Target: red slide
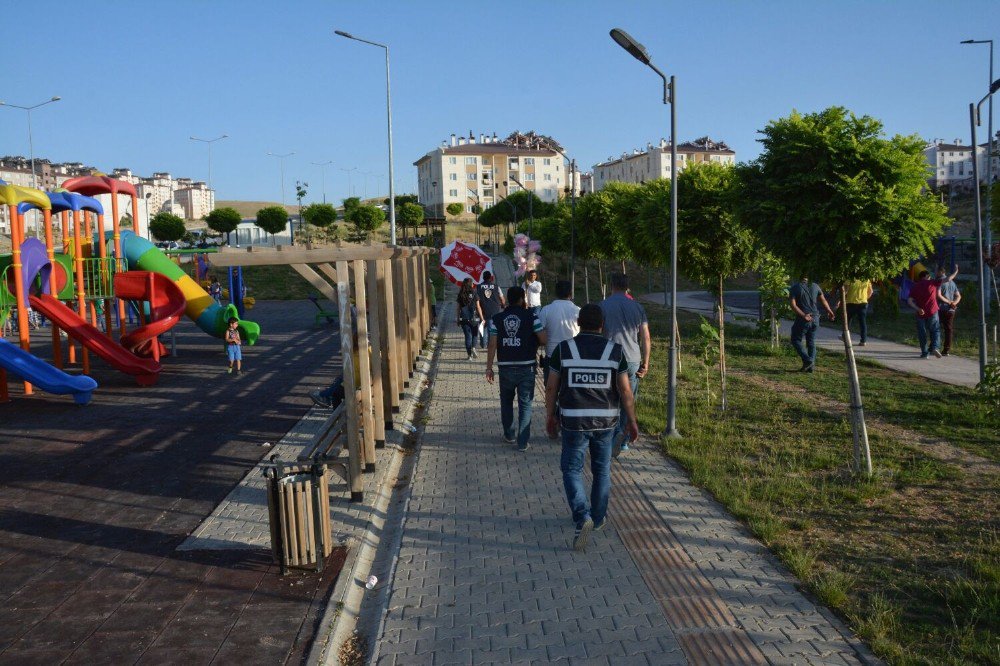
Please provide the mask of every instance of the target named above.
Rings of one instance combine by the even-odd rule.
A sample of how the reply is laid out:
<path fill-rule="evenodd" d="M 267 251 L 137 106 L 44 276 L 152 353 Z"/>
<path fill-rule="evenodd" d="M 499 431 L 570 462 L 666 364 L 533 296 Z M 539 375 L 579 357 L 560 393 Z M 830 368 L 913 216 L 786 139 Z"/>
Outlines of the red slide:
<path fill-rule="evenodd" d="M 71 309 L 49 294 L 38 296 L 30 296 L 30 303 L 33 308 L 50 319 L 59 327 L 118 370 L 134 376 L 140 386 L 149 386 L 154 385 L 161 368 L 159 363 L 150 359 L 140 358 L 109 338 L 99 330 L 87 322 Z"/>
<path fill-rule="evenodd" d="M 147 271 L 129 271 L 114 275 L 115 296 L 124 300 L 148 302 L 150 307 L 149 322 L 123 336 L 120 342 L 124 347 L 140 357 L 152 357 L 156 360 L 167 352 L 162 344 L 157 340 L 157 336 L 171 329 L 185 312 L 186 300 L 183 293 L 171 279 L 159 273 Z"/>

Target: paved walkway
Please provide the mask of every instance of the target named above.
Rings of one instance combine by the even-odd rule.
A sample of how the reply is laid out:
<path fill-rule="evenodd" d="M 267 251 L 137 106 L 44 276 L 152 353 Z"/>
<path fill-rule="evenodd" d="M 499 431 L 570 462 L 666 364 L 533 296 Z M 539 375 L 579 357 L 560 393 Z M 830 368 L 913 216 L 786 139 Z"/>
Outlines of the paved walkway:
<path fill-rule="evenodd" d="M 954 355 L 943 359 L 930 358 L 926 359 L 919 358 L 919 348 L 870 337 L 865 347 L 854 346 L 855 356 L 875 362 L 891 369 L 922 376 L 943 383 L 974 388 L 979 381 L 979 365 L 975 360 Z M 712 296 L 705 292 L 678 292 L 678 308 L 698 313 L 710 318 L 716 315 Z M 828 327 L 820 327 L 816 337 L 818 347 L 830 351 L 843 353 L 843 343 L 839 338 L 840 330 Z M 751 307 L 727 305 L 727 322 L 745 323 L 747 318 L 757 319 L 758 314 L 756 306 Z M 664 304 L 664 293 L 650 293 L 641 297 L 645 301 Z M 781 328 L 786 338 L 793 322 L 782 319 Z M 731 292 L 737 296 L 744 292 Z"/>
<path fill-rule="evenodd" d="M 794 579 L 723 509 L 699 490 L 649 442 L 643 442 L 614 466 L 610 527 L 594 535 L 586 554 L 571 549 L 573 526 L 562 488 L 558 443 L 544 437 L 542 396 L 537 394 L 531 448 L 523 454 L 501 440 L 497 388 L 484 383 L 484 357 L 468 362 L 450 303 L 441 316 L 445 341 L 402 529 L 401 543 L 375 656 L 378 664 L 547 663 L 565 658 L 572 663 L 615 664 L 856 664 L 871 660 L 867 652 L 834 617 L 797 591 Z"/>

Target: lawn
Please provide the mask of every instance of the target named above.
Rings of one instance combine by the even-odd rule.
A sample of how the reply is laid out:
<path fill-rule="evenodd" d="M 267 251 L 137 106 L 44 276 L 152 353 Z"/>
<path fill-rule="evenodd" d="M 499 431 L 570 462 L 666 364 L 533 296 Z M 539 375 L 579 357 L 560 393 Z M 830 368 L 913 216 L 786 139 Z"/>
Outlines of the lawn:
<path fill-rule="evenodd" d="M 810 376 L 785 371 L 797 364 L 788 352 L 773 352 L 746 332 L 729 327 L 729 409 L 722 414 L 706 389 L 718 393 L 717 369 L 707 367 L 697 358 L 699 318 L 682 312 L 683 367 L 678 392 L 678 427 L 684 438 L 663 440 L 664 451 L 685 466 L 694 482 L 707 489 L 779 556 L 810 592 L 841 614 L 881 657 L 894 664 L 996 663 L 1000 658 L 1000 538 L 998 534 L 1000 475 L 985 469 L 945 461 L 895 430 L 870 429 L 876 473 L 870 480 L 851 473 L 851 431 L 843 409 L 830 409 L 831 401 L 843 402 L 847 395 L 842 356 L 823 354 L 818 372 Z M 867 366 L 860 369 L 870 420 L 902 425 L 910 432 L 947 439 L 952 445 L 996 460 L 997 427 L 985 419 L 972 391 L 946 387 L 918 378 Z M 641 428 L 651 434 L 664 430 L 667 311 L 647 305 L 655 341 L 650 375 L 643 383 L 638 408 Z"/>

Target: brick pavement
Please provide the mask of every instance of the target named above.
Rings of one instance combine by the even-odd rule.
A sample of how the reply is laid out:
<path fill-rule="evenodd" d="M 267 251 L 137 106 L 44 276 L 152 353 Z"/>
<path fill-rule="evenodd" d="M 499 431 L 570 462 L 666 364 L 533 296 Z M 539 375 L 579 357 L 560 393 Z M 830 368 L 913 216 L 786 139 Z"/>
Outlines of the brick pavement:
<path fill-rule="evenodd" d="M 586 554 L 570 549 L 573 527 L 562 488 L 558 444 L 544 437 L 542 395 L 536 394 L 531 450 L 523 454 L 501 441 L 497 389 L 483 380 L 484 359 L 466 361 L 461 337 L 447 308 L 441 319 L 446 337 L 402 530 L 398 560 L 376 649 L 378 664 L 545 663 L 567 658 L 571 663 L 650 664 L 717 663 L 850 664 L 874 660 L 837 620 L 796 590 L 795 581 L 743 527 L 687 480 L 683 473 L 649 444 L 642 444 L 615 465 L 609 528 L 593 535 Z M 652 562 L 670 556 L 677 571 L 671 572 Z M 660 576 L 673 576 L 674 589 L 656 584 Z M 713 644 L 705 636 L 711 628 L 716 631 Z M 500 269 L 499 283 L 510 284 Z"/>

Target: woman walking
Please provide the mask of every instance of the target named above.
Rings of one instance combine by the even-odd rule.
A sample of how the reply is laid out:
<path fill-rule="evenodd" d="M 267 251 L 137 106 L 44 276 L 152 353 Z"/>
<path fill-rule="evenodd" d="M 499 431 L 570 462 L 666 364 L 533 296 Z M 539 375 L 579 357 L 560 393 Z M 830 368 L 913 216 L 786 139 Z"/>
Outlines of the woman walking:
<path fill-rule="evenodd" d="M 457 322 L 464 332 L 468 360 L 479 357 L 476 350 L 476 342 L 479 335 L 479 328 L 483 321 L 483 314 L 473 280 L 469 278 L 464 278 L 458 295 Z"/>

